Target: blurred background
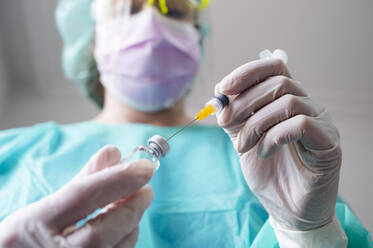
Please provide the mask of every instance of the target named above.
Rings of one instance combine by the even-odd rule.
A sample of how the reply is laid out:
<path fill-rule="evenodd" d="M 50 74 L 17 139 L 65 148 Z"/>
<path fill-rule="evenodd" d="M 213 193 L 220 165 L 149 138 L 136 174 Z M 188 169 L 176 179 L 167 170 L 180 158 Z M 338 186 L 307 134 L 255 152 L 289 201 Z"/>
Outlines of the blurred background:
<path fill-rule="evenodd" d="M 283 48 L 289 55 L 289 67 L 293 77 L 302 82 L 304 86 L 315 100 L 329 109 L 341 134 L 344 154 L 342 172 L 340 183 L 340 194 L 348 202 L 364 225 L 373 233 L 373 193 L 373 166 L 371 160 L 373 149 L 373 82 L 372 78 L 373 64 L 373 1 L 369 0 L 350 1 L 346 0 L 300 0 L 296 1 L 240 0 L 229 1 L 211 0 L 210 13 L 211 30 L 208 45 L 209 70 L 205 70 L 203 77 L 188 100 L 190 113 L 194 113 L 213 93 L 213 85 L 236 67 L 251 60 L 257 59 L 259 52 L 264 49 Z M 62 44 L 54 23 L 54 9 L 58 0 L 14 0 L 0 2 L 0 130 L 31 125 L 41 122 L 54 121 L 61 123 L 69 123 L 82 121 L 92 118 L 100 111 L 88 100 L 83 97 L 75 86 L 64 78 L 61 67 L 61 52 Z M 211 118 L 209 123 L 213 124 L 215 119 Z"/>

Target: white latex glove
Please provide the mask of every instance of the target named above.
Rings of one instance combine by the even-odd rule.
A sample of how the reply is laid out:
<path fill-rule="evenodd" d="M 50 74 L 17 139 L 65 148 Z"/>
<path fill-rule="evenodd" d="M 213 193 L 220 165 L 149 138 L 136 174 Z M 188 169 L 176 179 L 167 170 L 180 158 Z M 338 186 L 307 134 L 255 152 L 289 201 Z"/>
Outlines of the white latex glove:
<path fill-rule="evenodd" d="M 327 110 L 313 102 L 299 83 L 292 79 L 284 63 L 278 59 L 267 59 L 251 62 L 240 67 L 222 80 L 216 87 L 216 92 L 225 94 L 229 97 L 230 103 L 218 116 L 218 122 L 229 135 L 240 157 L 241 167 L 246 181 L 251 189 L 257 196 L 272 218 L 283 226 L 292 230 L 309 230 L 318 228 L 332 222 L 334 216 L 342 154 L 340 148 L 338 131 L 331 121 Z"/>
<path fill-rule="evenodd" d="M 152 201 L 153 193 L 150 186 L 144 186 L 151 178 L 154 171 L 154 166 L 150 161 L 142 160 L 130 165 L 118 164 L 122 155 L 116 147 L 106 146 L 93 156 L 79 174 L 69 183 L 55 193 L 16 212 L 6 218 L 0 225 L 0 247 L 41 247 L 45 248 L 64 247 L 134 247 L 138 236 L 138 225 L 143 213 Z M 76 223 L 87 216 L 98 208 L 104 208 L 103 212 L 89 221 L 82 228 L 77 228 Z"/>

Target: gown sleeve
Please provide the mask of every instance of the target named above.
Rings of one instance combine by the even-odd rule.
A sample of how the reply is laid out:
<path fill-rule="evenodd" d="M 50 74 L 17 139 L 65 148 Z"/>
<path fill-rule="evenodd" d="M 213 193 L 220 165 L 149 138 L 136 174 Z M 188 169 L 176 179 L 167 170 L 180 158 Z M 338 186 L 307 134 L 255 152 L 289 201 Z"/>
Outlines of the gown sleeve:
<path fill-rule="evenodd" d="M 339 197 L 336 204 L 336 216 L 339 222 L 347 237 L 348 241 L 347 247 L 350 248 L 356 247 L 373 248 L 373 243 L 369 231 L 365 229 L 358 219 L 354 214 L 348 205 Z M 270 223 L 270 217 L 266 222 L 260 229 L 251 247 L 253 248 L 266 247 L 271 248 L 280 247 L 273 228 Z M 331 247 L 326 244 L 331 241 L 326 239 L 325 241 L 318 241 L 318 243 L 313 243 L 313 247 Z M 298 246 L 290 246 L 293 247 L 305 247 L 298 243 Z M 296 241 L 296 238 L 292 239 Z M 298 242 L 302 242 L 301 240 Z"/>

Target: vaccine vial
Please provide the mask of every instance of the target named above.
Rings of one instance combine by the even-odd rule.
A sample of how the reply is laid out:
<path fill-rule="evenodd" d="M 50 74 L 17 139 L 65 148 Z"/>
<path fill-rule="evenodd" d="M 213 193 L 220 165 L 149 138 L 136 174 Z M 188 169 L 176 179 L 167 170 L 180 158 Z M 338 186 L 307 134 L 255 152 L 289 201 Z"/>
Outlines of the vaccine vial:
<path fill-rule="evenodd" d="M 152 162 L 155 166 L 156 170 L 158 169 L 160 165 L 160 161 L 159 160 L 160 158 L 165 156 L 169 152 L 170 148 L 169 144 L 165 138 L 159 135 L 155 135 L 149 139 L 148 142 L 147 146 L 142 145 L 138 146 L 129 154 L 123 159 L 122 159 L 121 163 L 131 163 L 141 159 L 146 159 Z"/>

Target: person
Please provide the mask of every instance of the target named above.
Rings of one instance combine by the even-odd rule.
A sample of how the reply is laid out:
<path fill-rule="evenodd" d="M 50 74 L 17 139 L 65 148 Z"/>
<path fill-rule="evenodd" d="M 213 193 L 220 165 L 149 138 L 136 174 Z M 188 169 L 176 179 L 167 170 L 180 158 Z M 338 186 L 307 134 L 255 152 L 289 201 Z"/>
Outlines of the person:
<path fill-rule="evenodd" d="M 92 120 L 76 124 L 62 125 L 52 122 L 0 132 L 0 168 L 1 174 L 0 247 L 255 247 L 372 247 L 371 235 L 361 224 L 349 207 L 337 194 L 342 156 L 338 131 L 331 121 L 327 110 L 313 101 L 299 82 L 292 78 L 285 64 L 279 59 L 256 60 L 241 66 L 221 80 L 216 86 L 215 91 L 226 95 L 231 103 L 217 116 L 218 126 L 192 126 L 172 141 L 170 153 L 162 159 L 160 168 L 156 173 L 152 162 L 140 160 L 132 164 L 120 163 L 121 157 L 156 133 L 166 137 L 190 120 L 184 109 L 184 101 L 193 84 L 201 59 L 203 41 L 198 18 L 200 10 L 207 6 L 207 1 L 171 0 L 146 1 L 142 0 L 95 0 L 91 11 L 92 0 L 60 0 L 56 11 L 57 24 L 65 44 L 63 56 L 65 74 L 102 108 L 101 113 Z"/>

